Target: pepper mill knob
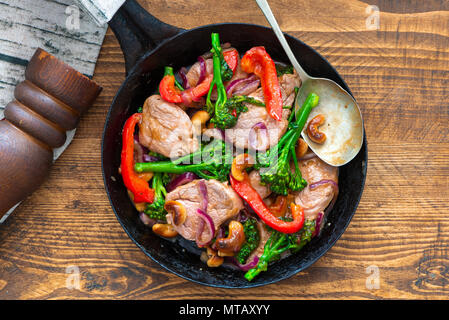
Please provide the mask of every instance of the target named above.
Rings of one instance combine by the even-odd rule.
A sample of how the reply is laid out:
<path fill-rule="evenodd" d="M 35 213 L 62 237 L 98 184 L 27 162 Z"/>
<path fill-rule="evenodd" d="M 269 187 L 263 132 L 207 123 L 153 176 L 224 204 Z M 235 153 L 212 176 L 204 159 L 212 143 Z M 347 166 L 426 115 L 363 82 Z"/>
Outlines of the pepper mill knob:
<path fill-rule="evenodd" d="M 93 103 L 101 91 L 101 87 L 87 77 L 43 50 L 38 48 L 32 58 L 25 71 L 25 80 L 16 86 L 14 94 L 15 99 L 6 106 L 4 113 L 4 119 L 0 120 L 0 218 L 12 207 L 29 195 L 39 187 L 48 175 L 53 162 L 53 149 L 62 146 L 66 140 L 66 132 L 76 128 L 81 116 Z"/>

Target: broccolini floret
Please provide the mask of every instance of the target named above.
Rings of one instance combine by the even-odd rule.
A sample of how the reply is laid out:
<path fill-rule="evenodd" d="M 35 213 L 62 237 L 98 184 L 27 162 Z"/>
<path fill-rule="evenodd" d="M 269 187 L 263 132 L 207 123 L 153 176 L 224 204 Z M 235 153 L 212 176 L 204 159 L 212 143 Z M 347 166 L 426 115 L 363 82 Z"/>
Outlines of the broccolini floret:
<path fill-rule="evenodd" d="M 312 108 L 318 104 L 319 98 L 316 94 L 311 93 L 307 98 L 299 112 L 296 121 L 289 123 L 289 130 L 282 136 L 277 145 L 265 152 L 257 155 L 257 160 L 256 169 L 260 168 L 261 181 L 266 184 L 269 184 L 271 191 L 286 196 L 290 190 L 295 191 L 302 190 L 308 183 L 303 179 L 298 165 L 298 161 L 296 157 L 295 147 Z M 292 173 L 290 166 L 290 160 L 293 160 L 295 171 Z"/>
<path fill-rule="evenodd" d="M 243 224 L 245 236 L 245 241 L 242 246 L 239 252 L 234 256 L 240 264 L 245 264 L 248 258 L 252 252 L 256 249 L 259 244 L 260 240 L 260 235 L 257 226 L 257 221 L 252 218 L 248 218 Z"/>
<path fill-rule="evenodd" d="M 144 212 L 146 214 L 151 218 L 160 221 L 166 222 L 166 216 L 167 212 L 164 208 L 165 202 L 165 197 L 167 193 L 164 185 L 167 184 L 170 177 L 164 173 L 155 173 L 152 179 L 152 187 L 155 191 L 155 195 L 153 203 L 148 204 Z"/>

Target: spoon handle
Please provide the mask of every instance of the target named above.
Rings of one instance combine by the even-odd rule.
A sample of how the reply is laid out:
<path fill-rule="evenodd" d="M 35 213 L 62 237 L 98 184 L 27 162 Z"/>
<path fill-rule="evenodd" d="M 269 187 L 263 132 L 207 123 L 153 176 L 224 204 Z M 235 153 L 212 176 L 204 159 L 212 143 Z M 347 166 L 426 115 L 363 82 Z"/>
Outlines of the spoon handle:
<path fill-rule="evenodd" d="M 266 18 L 268 22 L 271 26 L 281 45 L 285 51 L 290 61 L 295 69 L 298 73 L 303 83 L 310 77 L 303 69 L 300 65 L 287 42 L 284 35 L 279 26 L 275 18 L 267 1 L 265 0 L 256 0 L 256 2 Z"/>

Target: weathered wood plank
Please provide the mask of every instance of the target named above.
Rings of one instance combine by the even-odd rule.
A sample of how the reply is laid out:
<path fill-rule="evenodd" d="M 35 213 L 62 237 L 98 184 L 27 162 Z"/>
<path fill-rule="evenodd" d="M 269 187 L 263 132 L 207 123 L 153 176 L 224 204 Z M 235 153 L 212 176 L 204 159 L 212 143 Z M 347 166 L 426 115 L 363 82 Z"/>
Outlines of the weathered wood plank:
<path fill-rule="evenodd" d="M 16 84 L 23 80 L 26 65 L 36 49 L 40 47 L 54 55 L 84 74 L 92 76 L 101 45 L 107 28 L 97 26 L 88 15 L 79 10 L 75 12 L 65 10 L 70 6 L 76 5 L 72 0 L 49 1 L 41 0 L 28 1 L 24 0 L 1 0 L 0 6 L 0 119 L 3 114 L 2 110 L 13 96 L 12 92 Z M 72 17 L 76 22 L 71 26 Z"/>

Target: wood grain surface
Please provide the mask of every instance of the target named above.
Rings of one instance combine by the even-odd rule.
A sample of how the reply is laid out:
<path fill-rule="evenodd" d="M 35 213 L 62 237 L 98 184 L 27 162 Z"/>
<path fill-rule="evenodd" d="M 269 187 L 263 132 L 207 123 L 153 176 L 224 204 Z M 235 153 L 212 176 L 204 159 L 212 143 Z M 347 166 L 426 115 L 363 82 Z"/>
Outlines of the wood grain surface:
<path fill-rule="evenodd" d="M 347 231 L 331 250 L 310 268 L 288 280 L 260 288 L 241 290 L 216 289 L 193 284 L 167 272 L 146 257 L 126 235 L 111 210 L 103 185 L 100 161 L 101 134 L 108 108 L 124 77 L 124 59 L 114 35 L 108 30 L 93 79 L 105 88 L 96 103 L 83 118 L 72 144 L 56 163 L 47 182 L 22 204 L 19 208 L 0 228 L 0 299 L 50 299 L 83 298 L 110 299 L 206 299 L 210 298 L 333 299 L 376 299 L 385 298 L 404 299 L 447 299 L 449 295 L 449 138 L 449 0 L 372 0 L 368 2 L 353 0 L 272 0 L 271 5 L 283 29 L 315 48 L 333 64 L 348 84 L 362 108 L 368 141 L 369 158 L 367 182 L 360 205 Z M 248 22 L 266 25 L 265 19 L 252 1 L 227 0 L 178 0 L 141 0 L 141 4 L 162 21 L 184 28 L 219 22 Z M 376 5 L 380 10 L 379 30 L 368 30 L 366 20 L 370 14 L 369 5 Z M 70 288 L 70 276 L 77 267 L 80 273 L 80 288 Z M 378 270 L 379 285 L 370 281 Z"/>

